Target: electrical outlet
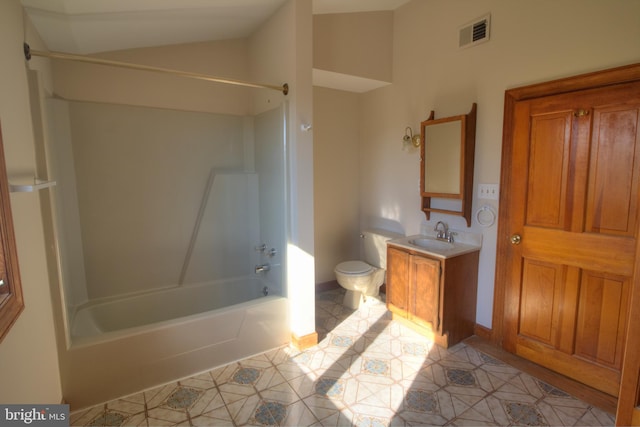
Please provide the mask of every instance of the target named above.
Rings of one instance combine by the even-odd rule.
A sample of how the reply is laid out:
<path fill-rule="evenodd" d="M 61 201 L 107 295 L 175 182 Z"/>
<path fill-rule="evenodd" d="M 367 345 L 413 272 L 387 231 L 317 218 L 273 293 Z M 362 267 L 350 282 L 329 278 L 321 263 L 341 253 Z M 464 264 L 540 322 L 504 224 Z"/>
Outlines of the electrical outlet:
<path fill-rule="evenodd" d="M 499 199 L 499 184 L 478 184 L 478 199 L 482 199 L 497 200 Z"/>

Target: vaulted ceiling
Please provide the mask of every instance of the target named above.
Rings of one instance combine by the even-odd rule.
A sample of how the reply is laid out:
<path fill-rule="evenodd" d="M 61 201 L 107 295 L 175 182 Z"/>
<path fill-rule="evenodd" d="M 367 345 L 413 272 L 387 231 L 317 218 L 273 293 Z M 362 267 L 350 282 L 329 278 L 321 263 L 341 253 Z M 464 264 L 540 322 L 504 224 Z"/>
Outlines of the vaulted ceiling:
<path fill-rule="evenodd" d="M 21 0 L 25 10 L 49 50 L 82 54 L 134 48 L 247 37 L 288 0 Z M 393 10 L 409 0 L 313 0 L 313 13 L 342 13 L 381 10 Z"/>

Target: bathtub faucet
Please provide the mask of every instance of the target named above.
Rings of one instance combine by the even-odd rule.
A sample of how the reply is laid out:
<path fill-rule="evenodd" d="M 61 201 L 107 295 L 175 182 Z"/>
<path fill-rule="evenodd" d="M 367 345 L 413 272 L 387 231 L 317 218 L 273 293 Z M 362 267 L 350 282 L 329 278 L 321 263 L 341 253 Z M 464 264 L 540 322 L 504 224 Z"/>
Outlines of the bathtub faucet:
<path fill-rule="evenodd" d="M 271 267 L 269 263 L 265 263 L 265 264 L 255 266 L 255 274 L 259 274 L 260 273 L 269 271 Z"/>

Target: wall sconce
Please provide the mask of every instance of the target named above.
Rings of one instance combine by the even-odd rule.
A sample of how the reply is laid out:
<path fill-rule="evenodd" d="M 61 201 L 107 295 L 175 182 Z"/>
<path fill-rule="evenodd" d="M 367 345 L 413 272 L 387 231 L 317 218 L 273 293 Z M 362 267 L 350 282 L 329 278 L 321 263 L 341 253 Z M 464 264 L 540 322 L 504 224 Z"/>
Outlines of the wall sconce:
<path fill-rule="evenodd" d="M 403 149 L 408 149 L 412 147 L 416 148 L 420 147 L 421 141 L 421 135 L 419 134 L 413 135 L 412 129 L 410 127 L 406 127 L 405 131 L 405 135 L 403 137 Z"/>

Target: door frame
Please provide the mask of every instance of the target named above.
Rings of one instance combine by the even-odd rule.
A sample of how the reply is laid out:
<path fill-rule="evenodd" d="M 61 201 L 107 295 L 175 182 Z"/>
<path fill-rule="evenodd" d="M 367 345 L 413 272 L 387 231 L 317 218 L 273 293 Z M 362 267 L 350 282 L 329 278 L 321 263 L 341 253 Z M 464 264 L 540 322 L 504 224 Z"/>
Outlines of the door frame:
<path fill-rule="evenodd" d="M 506 90 L 505 93 L 500 188 L 505 189 L 509 188 L 512 167 L 514 111 L 517 102 L 545 96 L 555 95 L 631 82 L 640 81 L 640 63 L 624 66 Z M 501 191 L 499 203 L 496 262 L 492 327 L 489 335 L 492 342 L 500 347 L 503 347 L 505 318 L 516 316 L 518 307 L 505 306 L 506 285 L 509 279 L 507 269 L 511 262 L 510 255 L 510 213 L 507 208 L 511 202 L 511 196 L 508 191 Z M 618 409 L 619 422 L 629 418 L 637 400 L 636 392 L 640 373 L 640 341 L 631 333 L 635 328 L 627 327 L 626 345 L 621 384 L 621 390 Z M 631 286 L 629 322 L 640 320 L 640 264 L 637 260 Z M 637 254 L 640 261 L 640 239 L 638 239 Z"/>

